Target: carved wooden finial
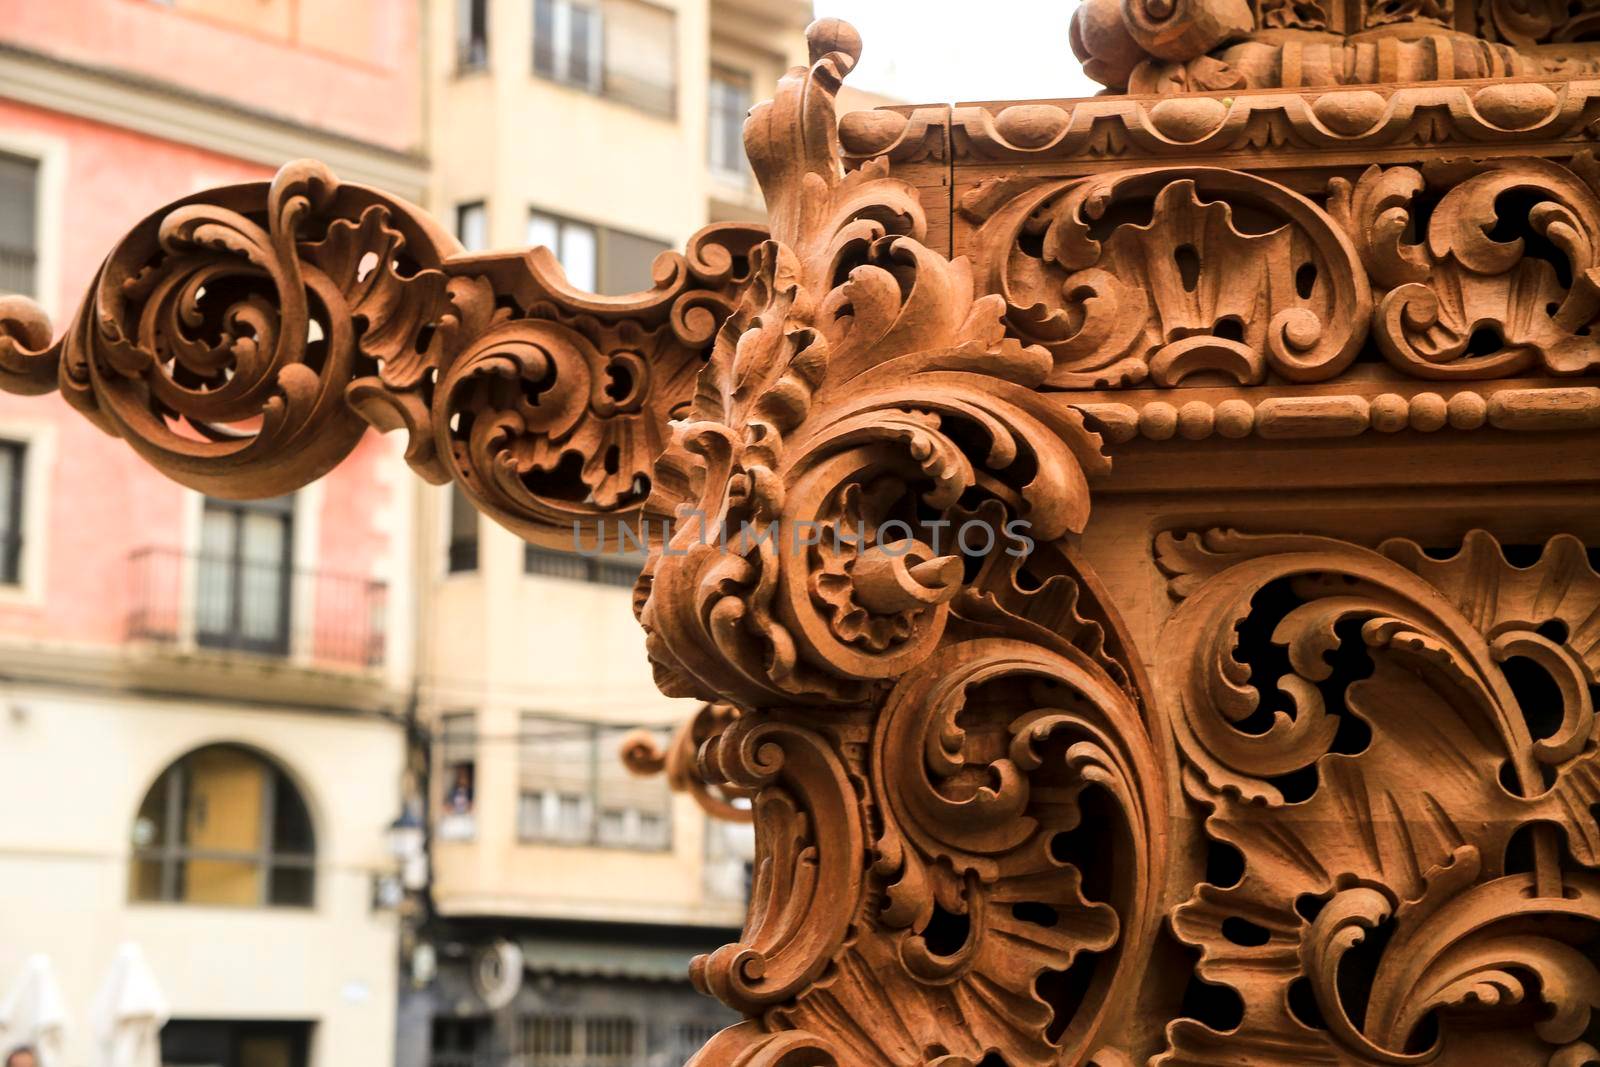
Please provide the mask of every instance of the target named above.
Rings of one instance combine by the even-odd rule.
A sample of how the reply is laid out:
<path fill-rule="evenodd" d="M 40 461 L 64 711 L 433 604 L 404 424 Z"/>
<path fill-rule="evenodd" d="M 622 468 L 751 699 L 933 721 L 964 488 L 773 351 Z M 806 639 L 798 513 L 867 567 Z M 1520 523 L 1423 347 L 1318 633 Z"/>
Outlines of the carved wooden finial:
<path fill-rule="evenodd" d="M 841 53 L 848 57 L 849 62 L 841 71 L 841 75 L 854 67 L 862 52 L 862 40 L 858 31 L 847 20 L 831 17 L 816 19 L 807 27 L 806 36 L 809 48 L 810 63 L 815 64 L 830 54 Z"/>

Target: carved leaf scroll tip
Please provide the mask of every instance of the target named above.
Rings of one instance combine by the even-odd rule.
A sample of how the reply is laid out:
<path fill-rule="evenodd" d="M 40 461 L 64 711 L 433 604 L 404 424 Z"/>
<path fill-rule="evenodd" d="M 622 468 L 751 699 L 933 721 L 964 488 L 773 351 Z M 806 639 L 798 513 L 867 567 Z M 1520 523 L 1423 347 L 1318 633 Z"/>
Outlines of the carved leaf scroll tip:
<path fill-rule="evenodd" d="M 25 296 L 0 296 L 0 390 L 21 395 L 40 395 L 53 391 L 57 386 L 61 357 L 61 348 L 51 344 L 52 327 L 48 316 L 37 303 Z"/>

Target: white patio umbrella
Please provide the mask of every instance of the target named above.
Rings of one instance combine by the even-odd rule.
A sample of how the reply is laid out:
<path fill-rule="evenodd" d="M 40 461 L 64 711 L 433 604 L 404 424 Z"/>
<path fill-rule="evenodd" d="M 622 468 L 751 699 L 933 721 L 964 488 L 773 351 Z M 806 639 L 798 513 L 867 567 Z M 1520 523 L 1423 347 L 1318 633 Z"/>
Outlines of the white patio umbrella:
<path fill-rule="evenodd" d="M 16 1048 L 28 1046 L 35 1050 L 42 1067 L 60 1067 L 64 1062 L 64 1032 L 67 1020 L 62 997 L 49 958 L 43 955 L 33 955 L 26 962 L 20 977 L 0 1006 L 0 1057 Z"/>
<path fill-rule="evenodd" d="M 168 1019 L 169 1007 L 139 947 L 132 943 L 124 943 L 118 950 L 110 971 L 95 998 L 91 1013 L 96 1049 L 94 1067 L 160 1067 L 159 1032 Z"/>

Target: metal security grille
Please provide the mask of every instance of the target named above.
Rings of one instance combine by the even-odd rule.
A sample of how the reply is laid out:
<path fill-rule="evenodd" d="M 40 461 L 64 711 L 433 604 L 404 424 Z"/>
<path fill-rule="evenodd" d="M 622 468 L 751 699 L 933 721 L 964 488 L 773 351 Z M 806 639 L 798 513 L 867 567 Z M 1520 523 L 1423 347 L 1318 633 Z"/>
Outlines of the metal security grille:
<path fill-rule="evenodd" d="M 579 1017 L 564 1015 L 541 1014 L 525 1016 L 522 1021 L 523 1054 L 520 1061 L 523 1067 L 643 1067 L 641 1024 L 637 1019 L 623 1016 Z"/>
<path fill-rule="evenodd" d="M 524 568 L 526 574 L 567 579 L 632 589 L 642 569 L 643 560 L 635 556 L 586 556 L 550 550 L 528 544 L 524 554 Z"/>

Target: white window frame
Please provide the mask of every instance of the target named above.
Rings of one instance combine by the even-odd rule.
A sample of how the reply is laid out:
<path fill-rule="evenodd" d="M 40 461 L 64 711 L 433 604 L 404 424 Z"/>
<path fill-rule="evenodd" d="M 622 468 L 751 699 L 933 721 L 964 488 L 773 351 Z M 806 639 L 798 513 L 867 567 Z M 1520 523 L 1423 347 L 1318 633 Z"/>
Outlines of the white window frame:
<path fill-rule="evenodd" d="M 35 216 L 35 273 L 33 298 L 59 327 L 63 319 L 60 303 L 61 268 L 60 255 L 62 240 L 64 187 L 67 155 L 66 140 L 8 128 L 0 133 L 0 152 L 33 160 L 38 165 Z"/>
<path fill-rule="evenodd" d="M 587 293 L 598 290 L 604 269 L 601 260 L 603 252 L 602 227 L 534 206 L 530 206 L 525 219 L 525 229 L 531 229 L 535 217 L 545 220 L 554 227 L 557 237 L 557 245 L 550 248 L 570 283 Z M 573 282 L 565 256 L 565 249 L 568 232 L 577 229 L 587 230 L 591 237 L 593 250 L 593 278 Z"/>
<path fill-rule="evenodd" d="M 184 564 L 181 569 L 181 588 L 179 592 L 178 647 L 191 652 L 200 648 L 197 630 L 197 602 L 205 494 L 184 489 Z M 321 513 L 324 501 L 324 482 L 319 480 L 296 491 L 291 526 L 291 583 L 295 574 L 309 574 L 317 571 Z M 313 661 L 318 582 L 305 582 L 306 590 L 303 594 L 297 583 L 291 591 L 288 653 L 279 661 L 309 667 Z M 385 660 L 390 655 L 386 641 Z"/>
<path fill-rule="evenodd" d="M 52 423 L 29 419 L 2 419 L 0 423 L 0 440 L 22 446 L 23 454 L 20 473 L 22 478 L 21 509 L 19 528 L 22 539 L 17 583 L 0 583 L 0 605 L 18 607 L 43 607 L 45 603 L 49 542 L 49 516 L 51 500 L 51 475 L 55 466 L 57 427 Z"/>
<path fill-rule="evenodd" d="M 742 148 L 742 126 L 744 119 L 739 119 L 741 132 L 737 140 L 740 146 L 733 161 L 718 159 L 718 148 L 723 142 L 722 131 L 715 120 L 721 116 L 715 110 L 715 88 L 718 83 L 732 84 L 734 75 L 742 78 L 747 102 L 746 115 L 753 104 L 753 76 L 748 72 L 728 66 L 713 65 L 708 85 L 707 164 L 714 177 L 721 182 L 746 188 L 753 184 L 753 176 Z"/>
<path fill-rule="evenodd" d="M 604 42 L 605 30 L 604 12 L 601 5 L 580 0 L 549 0 L 552 7 L 553 38 L 551 44 L 554 69 L 548 74 L 538 71 L 536 63 L 534 69 L 536 75 L 571 87 L 597 94 L 604 92 L 605 82 Z M 575 80 L 572 75 L 572 61 L 573 51 L 571 47 L 572 11 L 576 7 L 581 7 L 592 13 L 594 30 L 588 44 L 590 77 L 588 81 Z"/>

